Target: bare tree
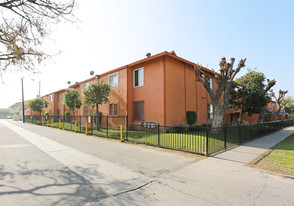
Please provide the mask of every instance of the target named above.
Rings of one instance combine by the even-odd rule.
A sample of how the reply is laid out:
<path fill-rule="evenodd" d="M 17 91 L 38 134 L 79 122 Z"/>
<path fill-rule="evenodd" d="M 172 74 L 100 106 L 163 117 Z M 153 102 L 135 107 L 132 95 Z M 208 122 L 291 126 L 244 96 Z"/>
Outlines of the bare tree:
<path fill-rule="evenodd" d="M 223 126 L 224 120 L 224 116 L 226 111 L 230 105 L 229 101 L 229 97 L 232 87 L 233 81 L 236 75 L 241 69 L 241 68 L 245 67 L 246 58 L 240 60 L 236 70 L 233 69 L 235 59 L 231 57 L 231 63 L 227 62 L 225 57 L 223 57 L 220 62 L 220 73 L 214 72 L 214 74 L 217 80 L 217 88 L 215 92 L 210 87 L 210 77 L 203 71 L 203 67 L 196 65 L 194 67 L 196 77 L 196 81 L 198 81 L 202 83 L 209 95 L 214 109 L 214 113 L 212 121 L 212 128 L 211 132 L 215 133 L 219 133 L 219 127 Z"/>
<path fill-rule="evenodd" d="M 1 23 L 0 24 L 0 76 L 10 65 L 16 66 L 20 69 L 31 71 L 34 71 L 34 64 L 41 61 L 47 57 L 49 57 L 41 50 L 42 43 L 45 37 L 50 33 L 48 25 L 58 23 L 62 20 L 68 21 L 73 17 L 72 12 L 75 5 L 75 0 L 69 0 L 63 3 L 53 0 L 0 0 Z"/>
<path fill-rule="evenodd" d="M 284 99 L 286 94 L 289 91 L 287 90 L 279 90 L 279 94 L 278 99 L 276 96 L 274 92 L 273 91 L 272 89 L 271 92 L 271 93 L 274 98 L 275 99 L 277 104 L 278 104 L 278 110 L 277 110 L 275 115 L 274 113 L 274 119 L 275 121 L 278 120 L 278 116 L 282 108 L 281 105 L 282 100 Z M 282 114 L 282 118 L 283 120 L 283 116 Z"/>

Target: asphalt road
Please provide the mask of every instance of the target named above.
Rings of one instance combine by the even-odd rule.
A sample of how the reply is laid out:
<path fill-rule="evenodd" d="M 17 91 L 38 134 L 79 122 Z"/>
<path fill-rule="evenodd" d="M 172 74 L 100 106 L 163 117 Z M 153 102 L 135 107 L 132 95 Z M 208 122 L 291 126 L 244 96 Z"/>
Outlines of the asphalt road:
<path fill-rule="evenodd" d="M 17 122 L 0 120 L 0 205 L 89 205 L 93 206 L 100 205 L 229 205 L 289 205 L 294 206 L 294 180 L 266 173 L 233 161 L 229 161 L 218 158 L 205 158 L 194 155 L 184 155 L 180 153 L 150 148 L 107 140 L 55 129 Z"/>

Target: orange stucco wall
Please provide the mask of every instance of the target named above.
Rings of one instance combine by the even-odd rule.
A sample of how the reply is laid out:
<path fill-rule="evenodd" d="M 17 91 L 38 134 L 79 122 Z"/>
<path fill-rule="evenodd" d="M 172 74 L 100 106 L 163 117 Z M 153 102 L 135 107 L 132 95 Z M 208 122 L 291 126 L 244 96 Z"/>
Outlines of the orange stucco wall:
<path fill-rule="evenodd" d="M 126 116 L 127 114 L 127 71 L 128 70 L 125 69 L 111 73 L 108 73 L 104 75 L 99 76 L 99 79 L 89 79 L 88 81 L 84 81 L 73 86 L 71 87 L 78 91 L 81 95 L 81 99 L 83 99 L 83 95 L 84 85 L 87 83 L 96 83 L 99 81 L 101 81 L 105 83 L 109 83 L 109 75 L 116 73 L 118 73 L 119 82 L 118 85 L 119 86 L 111 87 L 110 94 L 108 98 L 109 102 L 103 104 L 98 106 L 98 110 L 102 112 L 102 116 L 106 116 L 109 115 L 109 104 L 112 103 L 118 103 L 119 105 L 119 116 Z M 78 109 L 76 114 L 84 116 L 85 115 L 84 106 L 86 105 L 82 105 L 80 109 Z M 94 111 L 91 106 L 92 105 L 89 105 L 90 115 L 93 115 Z"/>
<path fill-rule="evenodd" d="M 194 68 L 187 64 L 174 59 L 169 56 L 166 60 L 166 125 L 172 125 L 187 124 L 186 117 L 186 111 L 196 111 L 197 115 L 197 119 L 196 124 L 212 123 L 208 116 L 207 105 L 211 103 L 210 97 L 201 83 L 197 82 L 195 77 Z M 212 75 L 213 81 L 213 87 L 215 90 L 215 79 Z"/>
<path fill-rule="evenodd" d="M 118 103 L 118 115 L 121 116 L 126 116 L 127 114 L 127 70 L 125 69 L 118 71 L 104 75 L 99 78 L 99 81 L 102 81 L 106 83 L 109 83 L 109 76 L 113 74 L 118 73 L 118 86 L 112 87 L 111 88 L 109 98 L 108 96 L 109 102 L 104 104 L 100 106 L 99 111 L 101 111 L 103 116 L 109 115 L 109 104 L 114 103 Z"/>
<path fill-rule="evenodd" d="M 51 115 L 55 115 L 54 110 L 54 101 L 55 99 L 53 94 L 50 94 L 43 97 L 47 102 L 48 100 L 48 104 L 49 103 L 47 108 L 44 109 L 44 112 L 48 112 L 50 116 Z M 52 101 L 49 101 L 49 96 L 52 95 Z"/>
<path fill-rule="evenodd" d="M 274 101 L 270 101 L 266 107 L 267 109 L 273 111 L 277 111 L 278 109 L 278 104 Z"/>
<path fill-rule="evenodd" d="M 164 80 L 163 69 L 164 71 L 163 57 L 156 59 L 128 68 L 128 118 L 130 123 L 139 123 L 133 120 L 133 102 L 144 101 L 144 121 L 150 121 L 160 123 L 162 126 L 164 123 L 164 83 L 163 85 Z M 134 87 L 134 70 L 144 67 L 144 86 L 138 87 Z"/>
<path fill-rule="evenodd" d="M 243 121 L 249 123 L 257 123 L 259 118 L 259 114 L 252 114 L 250 117 L 248 114 L 244 113 L 243 116 Z M 241 113 L 241 109 L 236 110 L 234 109 L 230 109 L 226 111 L 225 116 L 225 123 L 232 123 L 231 121 L 230 114 L 233 113 Z"/>

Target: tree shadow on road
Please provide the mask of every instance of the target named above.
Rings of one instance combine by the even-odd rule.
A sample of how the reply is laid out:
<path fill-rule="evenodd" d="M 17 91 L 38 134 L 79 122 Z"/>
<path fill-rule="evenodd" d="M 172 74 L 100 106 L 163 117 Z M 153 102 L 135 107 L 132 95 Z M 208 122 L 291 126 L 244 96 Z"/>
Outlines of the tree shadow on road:
<path fill-rule="evenodd" d="M 3 165 L 0 165 L 0 200 L 11 200 L 12 203 L 16 203 L 18 199 L 25 197 L 20 205 L 50 205 L 54 206 L 61 205 L 82 205 L 88 202 L 94 202 L 109 196 L 97 185 L 90 182 L 81 176 L 75 173 L 66 167 L 56 169 L 38 169 L 30 170 L 22 165 L 18 165 L 18 170 L 11 171 Z"/>

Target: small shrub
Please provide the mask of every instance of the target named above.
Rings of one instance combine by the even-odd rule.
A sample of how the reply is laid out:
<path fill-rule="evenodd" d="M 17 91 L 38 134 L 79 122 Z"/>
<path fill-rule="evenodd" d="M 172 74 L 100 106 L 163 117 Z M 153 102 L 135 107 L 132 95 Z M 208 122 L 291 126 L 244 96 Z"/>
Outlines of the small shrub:
<path fill-rule="evenodd" d="M 197 113 L 194 111 L 187 111 L 186 113 L 187 123 L 188 123 L 190 127 L 194 124 L 196 123 L 197 117 Z"/>

